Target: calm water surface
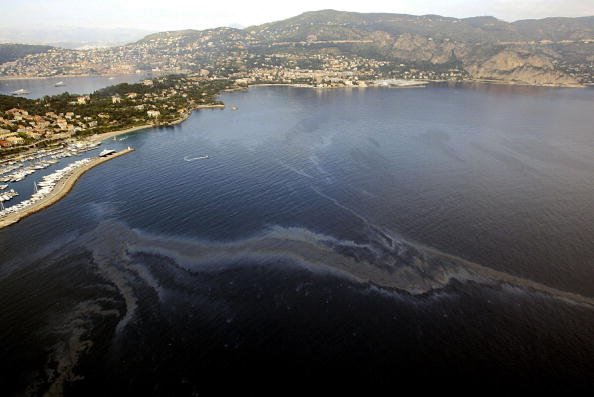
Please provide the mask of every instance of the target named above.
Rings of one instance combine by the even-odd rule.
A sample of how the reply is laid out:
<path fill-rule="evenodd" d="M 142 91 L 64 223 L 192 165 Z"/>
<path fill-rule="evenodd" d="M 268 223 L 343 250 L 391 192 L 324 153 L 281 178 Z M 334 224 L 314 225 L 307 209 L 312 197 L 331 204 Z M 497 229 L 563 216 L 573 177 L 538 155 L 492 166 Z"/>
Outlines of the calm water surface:
<path fill-rule="evenodd" d="M 46 95 L 55 95 L 67 92 L 77 94 L 88 94 L 105 87 L 122 83 L 136 83 L 151 76 L 147 74 L 131 74 L 129 75 L 101 76 L 61 77 L 55 77 L 39 79 L 26 79 L 0 80 L 0 94 L 9 95 L 13 92 L 22 89 L 30 91 L 30 94 L 19 96 L 32 99 L 42 97 Z M 63 81 L 64 85 L 56 87 L 55 84 Z"/>
<path fill-rule="evenodd" d="M 103 148 L 135 147 L 137 151 L 100 166 L 83 176 L 69 196 L 50 208 L 0 232 L 0 340 L 2 348 L 0 382 L 11 395 L 22 392 L 82 395 L 123 392 L 150 395 L 218 394 L 229 389 L 269 391 L 277 380 L 289 388 L 305 387 L 315 379 L 333 390 L 387 386 L 423 389 L 453 386 L 475 390 L 513 387 L 517 390 L 592 390 L 594 372 L 594 89 L 545 89 L 481 85 L 458 87 L 436 86 L 420 89 L 321 90 L 261 87 L 222 96 L 228 109 L 199 111 L 180 126 L 141 131 L 103 144 Z"/>

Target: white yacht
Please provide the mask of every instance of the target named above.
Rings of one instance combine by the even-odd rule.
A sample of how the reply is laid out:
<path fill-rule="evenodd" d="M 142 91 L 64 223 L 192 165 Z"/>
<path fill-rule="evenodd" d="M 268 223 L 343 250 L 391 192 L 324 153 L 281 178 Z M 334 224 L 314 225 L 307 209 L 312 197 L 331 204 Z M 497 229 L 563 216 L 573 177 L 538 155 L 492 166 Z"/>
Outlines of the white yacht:
<path fill-rule="evenodd" d="M 27 90 L 23 89 L 19 89 L 19 90 L 14 91 L 10 94 L 15 95 L 23 95 L 30 94 L 31 92 Z"/>
<path fill-rule="evenodd" d="M 116 153 L 116 151 L 112 149 L 106 149 L 102 151 L 99 154 L 100 157 L 105 157 L 114 153 Z"/>

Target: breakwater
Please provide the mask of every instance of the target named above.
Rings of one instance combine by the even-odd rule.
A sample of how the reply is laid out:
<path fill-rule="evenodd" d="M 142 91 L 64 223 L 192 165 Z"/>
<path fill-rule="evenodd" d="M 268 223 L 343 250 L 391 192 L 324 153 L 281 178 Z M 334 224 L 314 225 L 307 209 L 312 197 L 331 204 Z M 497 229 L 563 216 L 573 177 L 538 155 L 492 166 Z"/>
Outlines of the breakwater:
<path fill-rule="evenodd" d="M 7 227 L 21 220 L 54 204 L 66 196 L 71 190 L 79 178 L 86 172 L 95 167 L 108 161 L 134 151 L 133 147 L 120 151 L 106 157 L 97 157 L 77 168 L 69 174 L 65 176 L 59 181 L 56 184 L 49 194 L 38 201 L 17 211 L 9 214 L 0 220 L 0 229 Z"/>

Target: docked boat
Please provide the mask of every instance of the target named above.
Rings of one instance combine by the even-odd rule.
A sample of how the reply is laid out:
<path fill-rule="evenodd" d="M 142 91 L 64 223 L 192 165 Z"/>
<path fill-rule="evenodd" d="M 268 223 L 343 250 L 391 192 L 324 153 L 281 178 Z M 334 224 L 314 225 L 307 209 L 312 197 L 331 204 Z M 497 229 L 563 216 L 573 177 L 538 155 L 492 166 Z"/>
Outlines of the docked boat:
<path fill-rule="evenodd" d="M 85 158 L 72 163 L 64 168 L 57 170 L 51 174 L 44 176 L 40 182 L 34 181 L 34 192 L 30 198 L 10 207 L 4 207 L 3 202 L 9 201 L 14 197 L 20 195 L 13 189 L 0 193 L 0 219 L 7 216 L 18 212 L 23 209 L 48 196 L 59 182 L 73 173 L 77 169 L 92 161 L 90 158 Z"/>
<path fill-rule="evenodd" d="M 19 89 L 19 90 L 14 91 L 10 94 L 15 95 L 23 95 L 30 94 L 31 92 L 27 90 L 23 89 Z"/>
<path fill-rule="evenodd" d="M 100 157 L 105 157 L 110 155 L 116 153 L 116 151 L 112 149 L 106 149 L 102 151 L 99 154 Z"/>

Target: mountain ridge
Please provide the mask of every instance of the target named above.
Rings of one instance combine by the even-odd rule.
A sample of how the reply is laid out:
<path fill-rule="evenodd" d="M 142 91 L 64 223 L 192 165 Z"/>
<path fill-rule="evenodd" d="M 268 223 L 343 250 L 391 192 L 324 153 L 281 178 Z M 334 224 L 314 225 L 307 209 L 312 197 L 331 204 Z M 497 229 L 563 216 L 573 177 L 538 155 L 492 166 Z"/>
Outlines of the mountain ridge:
<path fill-rule="evenodd" d="M 101 51 L 63 54 L 72 59 L 88 57 L 85 64 L 94 64 L 94 70 L 113 70 L 123 58 L 128 69 L 149 69 L 177 71 L 198 71 L 205 68 L 214 73 L 232 74 L 250 68 L 251 60 L 260 57 L 277 59 L 281 66 L 292 67 L 296 64 L 313 68 L 316 62 L 307 61 L 325 57 L 368 59 L 379 65 L 376 69 L 388 77 L 393 77 L 398 66 L 407 65 L 411 71 L 424 70 L 416 75 L 427 76 L 437 70 L 460 70 L 469 78 L 538 85 L 577 85 L 594 83 L 594 16 L 573 18 L 557 17 L 506 22 L 490 16 L 480 16 L 461 19 L 436 15 L 416 15 L 383 13 L 360 13 L 332 10 L 309 11 L 287 19 L 239 29 L 227 27 L 199 30 L 188 29 L 150 34 L 135 42 Z M 7 70 L 11 73 L 34 69 L 35 64 L 42 61 L 43 55 L 27 56 L 29 68 L 18 63 Z M 60 72 L 67 67 L 59 64 L 52 69 Z M 6 69 L 0 65 L 0 73 L 6 74 Z M 110 67 L 102 67 L 101 62 Z"/>

